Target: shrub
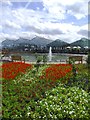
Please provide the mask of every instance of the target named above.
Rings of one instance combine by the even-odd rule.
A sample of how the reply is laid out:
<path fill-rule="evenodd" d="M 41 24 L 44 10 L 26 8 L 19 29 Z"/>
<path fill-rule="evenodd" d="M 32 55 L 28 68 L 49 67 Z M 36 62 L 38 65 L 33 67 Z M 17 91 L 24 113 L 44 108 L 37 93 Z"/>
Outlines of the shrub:
<path fill-rule="evenodd" d="M 42 57 L 40 56 L 38 56 L 37 59 L 37 63 L 38 63 L 42 61 Z"/>
<path fill-rule="evenodd" d="M 44 65 L 47 61 L 47 56 L 45 55 L 43 55 L 43 59 Z"/>
<path fill-rule="evenodd" d="M 37 57 L 37 60 L 35 65 L 37 72 L 38 72 L 40 65 L 40 61 L 41 63 L 42 59 L 39 55 L 39 57 Z"/>
<path fill-rule="evenodd" d="M 69 80 L 67 84 L 69 87 L 74 86 L 76 86 L 83 89 L 84 90 L 88 92 L 90 92 L 90 75 L 88 70 L 87 65 L 83 64 L 78 64 L 74 65 L 74 66 L 76 70 L 76 75 L 73 74 L 73 75 Z M 72 70 L 74 70 L 73 68 Z M 74 71 L 73 72 L 74 74 Z"/>
<path fill-rule="evenodd" d="M 48 119 L 47 120 L 51 119 L 49 120 L 69 119 L 74 120 L 78 119 L 87 120 L 89 120 L 90 119 L 89 114 L 89 109 L 90 111 L 89 105 L 89 101 L 90 97 L 88 93 L 83 90 L 78 88 L 79 87 L 64 88 L 63 86 L 59 86 L 59 87 L 53 89 L 48 92 L 46 92 L 46 98 L 45 98 L 37 103 L 36 107 L 34 112 L 31 112 L 29 116 L 33 119 L 37 120 L 41 119 L 44 120 Z"/>
<path fill-rule="evenodd" d="M 89 70 L 90 70 L 90 51 L 88 54 L 87 62 Z"/>

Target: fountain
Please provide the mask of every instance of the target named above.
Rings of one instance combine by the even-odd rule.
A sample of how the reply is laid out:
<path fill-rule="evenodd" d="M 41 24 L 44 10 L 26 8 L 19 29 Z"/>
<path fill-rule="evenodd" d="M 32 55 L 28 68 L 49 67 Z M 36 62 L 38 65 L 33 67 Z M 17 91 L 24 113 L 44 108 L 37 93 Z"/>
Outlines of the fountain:
<path fill-rule="evenodd" d="M 53 61 L 52 60 L 52 47 L 49 48 L 49 52 L 48 56 L 49 58 L 49 62 Z"/>

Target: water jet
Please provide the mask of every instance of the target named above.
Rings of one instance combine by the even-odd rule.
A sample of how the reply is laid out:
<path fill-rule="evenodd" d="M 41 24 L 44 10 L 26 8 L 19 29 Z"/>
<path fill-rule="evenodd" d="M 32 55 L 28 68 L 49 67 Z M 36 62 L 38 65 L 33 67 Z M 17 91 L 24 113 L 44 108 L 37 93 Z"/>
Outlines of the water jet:
<path fill-rule="evenodd" d="M 48 56 L 49 58 L 49 62 L 53 61 L 52 60 L 52 47 L 49 48 L 49 52 Z"/>

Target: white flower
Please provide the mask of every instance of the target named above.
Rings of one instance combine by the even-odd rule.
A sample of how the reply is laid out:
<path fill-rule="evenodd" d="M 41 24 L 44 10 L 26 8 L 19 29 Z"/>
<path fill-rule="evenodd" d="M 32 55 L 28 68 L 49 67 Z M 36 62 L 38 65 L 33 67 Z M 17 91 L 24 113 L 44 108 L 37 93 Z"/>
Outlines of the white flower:
<path fill-rule="evenodd" d="M 73 112 L 74 111 L 70 111 L 69 114 L 72 114 Z"/>
<path fill-rule="evenodd" d="M 27 114 L 29 117 L 30 113 L 30 112 L 28 112 Z"/>
<path fill-rule="evenodd" d="M 41 116 L 38 117 L 41 118 Z"/>

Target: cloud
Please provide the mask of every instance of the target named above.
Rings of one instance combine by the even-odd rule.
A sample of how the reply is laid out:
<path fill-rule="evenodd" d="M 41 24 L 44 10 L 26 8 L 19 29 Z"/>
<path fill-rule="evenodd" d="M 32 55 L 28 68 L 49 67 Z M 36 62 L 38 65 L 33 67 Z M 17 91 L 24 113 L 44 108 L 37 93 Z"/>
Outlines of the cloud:
<path fill-rule="evenodd" d="M 90 16 L 90 2 L 89 0 L 88 7 L 88 13 Z"/>
<path fill-rule="evenodd" d="M 68 1 L 64 0 L 43 0 L 44 6 L 47 10 L 48 9 L 49 12 L 53 14 L 55 13 L 57 16 L 59 14 L 63 17 L 61 18 L 65 18 L 65 14 L 67 10 L 68 11 L 67 14 L 71 14 L 73 16 L 77 19 L 80 19 L 86 16 L 87 14 L 88 16 L 88 1 L 90 0 L 80 0 L 82 1 L 74 0 L 66 0 Z"/>
<path fill-rule="evenodd" d="M 14 30 L 19 29 L 22 27 L 14 22 L 7 20 L 6 20 L 5 24 L 5 28 L 16 29 Z"/>
<path fill-rule="evenodd" d="M 87 24 L 80 26 L 80 27 L 77 32 L 77 34 L 82 35 L 84 37 L 88 37 L 88 24 Z"/>
<path fill-rule="evenodd" d="M 67 6 L 68 12 L 68 14 L 70 14 L 75 17 L 77 18 L 75 19 L 79 19 L 84 18 L 88 15 L 88 4 L 89 3 L 85 2 L 80 3 L 82 2 L 78 2 L 74 4 L 70 6 L 70 5 Z M 80 6 L 81 6 L 81 7 L 80 8 Z"/>
<path fill-rule="evenodd" d="M 3 26 L 3 37 L 8 38 L 10 38 L 9 37 L 14 39 L 15 38 L 24 37 L 31 38 L 36 35 L 39 36 L 51 39 L 57 39 L 59 38 L 66 41 L 67 42 L 75 41 L 78 38 L 85 36 L 85 31 L 87 31 L 87 27 L 84 25 L 80 26 L 77 22 L 77 24 L 76 26 L 75 20 L 81 19 L 82 21 L 82 18 L 86 17 L 87 13 L 87 4 L 88 0 L 84 0 L 80 1 L 76 0 L 67 0 L 69 1 L 63 0 L 41 0 L 42 3 L 43 1 L 43 6 L 44 6 L 43 10 L 40 10 L 38 5 L 38 9 L 36 10 L 29 8 L 29 3 L 27 3 L 25 8 L 23 7 L 17 8 L 13 8 L 13 6 L 11 2 L 7 3 L 7 5 L 4 5 L 2 9 L 3 11 L 3 16 L 0 15 L 0 16 L 2 19 L 2 25 L 0 25 L 1 26 Z M 75 18 L 73 22 L 73 18 L 71 24 L 69 21 L 71 20 L 70 16 L 68 19 L 68 15 L 70 15 Z M 28 10 L 27 8 L 28 7 Z M 67 22 L 64 22 L 65 21 Z"/>
<path fill-rule="evenodd" d="M 0 32 L 2 32 L 2 28 L 3 28 L 1 24 L 0 26 Z"/>
<path fill-rule="evenodd" d="M 13 33 L 13 35 L 2 33 L 0 33 L 0 40 L 1 38 L 0 42 L 6 39 L 13 39 L 14 40 L 19 38 L 16 34 L 14 35 Z"/>
<path fill-rule="evenodd" d="M 83 36 L 88 37 L 88 31 L 86 30 L 81 30 L 77 32 L 79 34 Z"/>
<path fill-rule="evenodd" d="M 10 6 L 8 7 L 12 6 L 12 4 L 10 0 L 2 0 L 4 1 L 0 1 L 2 2 L 2 6 Z"/>

